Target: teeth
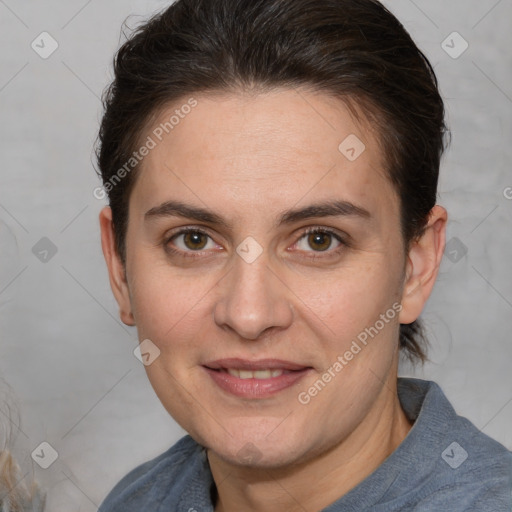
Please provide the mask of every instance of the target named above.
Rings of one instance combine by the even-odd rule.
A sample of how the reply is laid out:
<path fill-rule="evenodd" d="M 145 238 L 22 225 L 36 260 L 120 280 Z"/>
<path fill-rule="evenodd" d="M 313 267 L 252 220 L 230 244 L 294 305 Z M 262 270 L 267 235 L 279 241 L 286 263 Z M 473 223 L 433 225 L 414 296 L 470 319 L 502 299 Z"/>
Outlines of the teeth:
<path fill-rule="evenodd" d="M 271 370 L 259 370 L 254 372 L 254 378 L 259 379 L 267 379 L 271 378 Z"/>
<path fill-rule="evenodd" d="M 273 377 L 277 377 L 283 375 L 283 370 L 277 369 L 268 369 L 253 371 L 243 370 L 228 368 L 227 371 L 232 376 L 242 379 L 269 379 Z"/>

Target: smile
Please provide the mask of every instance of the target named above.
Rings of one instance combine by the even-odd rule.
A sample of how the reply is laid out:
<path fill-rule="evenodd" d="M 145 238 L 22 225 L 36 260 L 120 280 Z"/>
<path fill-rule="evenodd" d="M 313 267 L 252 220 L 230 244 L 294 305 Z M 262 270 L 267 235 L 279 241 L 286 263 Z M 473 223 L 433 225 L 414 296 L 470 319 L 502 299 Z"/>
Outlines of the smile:
<path fill-rule="evenodd" d="M 239 359 L 224 359 L 206 363 L 203 367 L 211 379 L 222 392 L 242 398 L 262 399 L 270 397 L 293 386 L 310 372 L 313 368 L 286 361 L 269 359 L 254 361 Z"/>
<path fill-rule="evenodd" d="M 247 370 L 239 369 L 227 368 L 229 369 L 220 371 L 227 371 L 231 376 L 240 378 L 241 379 L 268 379 L 281 376 L 284 372 L 284 370 L 276 369 L 268 369 L 252 371 Z"/>

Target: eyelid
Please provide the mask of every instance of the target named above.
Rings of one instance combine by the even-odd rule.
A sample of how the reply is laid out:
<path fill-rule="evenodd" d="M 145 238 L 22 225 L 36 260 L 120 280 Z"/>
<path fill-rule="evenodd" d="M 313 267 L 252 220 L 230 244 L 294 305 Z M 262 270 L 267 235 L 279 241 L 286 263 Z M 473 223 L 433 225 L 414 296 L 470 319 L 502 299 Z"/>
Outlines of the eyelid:
<path fill-rule="evenodd" d="M 204 234 L 213 238 L 208 229 L 204 226 L 200 226 L 189 225 L 175 228 L 166 234 L 164 238 L 170 240 L 175 237 L 179 235 L 184 234 L 191 232 Z"/>
<path fill-rule="evenodd" d="M 339 231 L 332 228 L 327 227 L 323 226 L 310 226 L 303 231 L 297 239 L 293 246 L 297 245 L 303 238 L 311 234 L 319 233 L 324 234 L 330 235 L 338 241 L 340 245 L 336 248 L 323 251 L 316 251 L 312 250 L 303 252 L 311 253 L 317 258 L 322 257 L 322 254 L 331 255 L 337 254 L 341 250 L 346 247 L 350 247 L 350 244 L 347 239 L 349 235 L 342 235 Z"/>
<path fill-rule="evenodd" d="M 191 232 L 194 233 L 199 233 L 204 235 L 208 237 L 218 246 L 208 229 L 203 226 L 185 226 L 183 227 L 177 228 L 171 233 L 167 233 L 163 238 L 162 244 L 166 249 L 166 251 L 186 257 L 195 257 L 211 251 L 211 249 L 194 251 L 190 250 L 188 251 L 184 251 L 180 249 L 169 248 L 168 246 L 171 241 L 176 238 Z"/>

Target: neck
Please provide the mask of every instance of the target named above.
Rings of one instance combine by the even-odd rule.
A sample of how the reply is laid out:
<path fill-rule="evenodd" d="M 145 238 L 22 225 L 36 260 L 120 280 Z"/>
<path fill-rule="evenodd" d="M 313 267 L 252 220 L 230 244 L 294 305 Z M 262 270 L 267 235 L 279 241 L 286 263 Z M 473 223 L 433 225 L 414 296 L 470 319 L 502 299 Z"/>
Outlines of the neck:
<path fill-rule="evenodd" d="M 277 468 L 250 468 L 237 466 L 220 458 L 214 452 L 208 451 L 209 462 L 218 493 L 215 512 L 236 512 L 243 510 L 254 512 L 278 512 L 285 510 L 292 512 L 302 512 L 306 510 L 321 510 L 348 492 L 373 472 L 399 445 L 406 436 L 412 425 L 401 408 L 396 391 L 396 376 L 383 386 L 374 408 L 370 411 L 364 421 L 346 438 L 326 452 L 312 459 L 288 466 Z"/>

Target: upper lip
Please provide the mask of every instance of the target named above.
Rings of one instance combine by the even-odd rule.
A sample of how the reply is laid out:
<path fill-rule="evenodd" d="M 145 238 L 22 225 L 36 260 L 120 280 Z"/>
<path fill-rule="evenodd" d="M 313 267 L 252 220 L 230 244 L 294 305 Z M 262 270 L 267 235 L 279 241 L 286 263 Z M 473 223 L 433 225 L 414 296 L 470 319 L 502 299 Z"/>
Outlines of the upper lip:
<path fill-rule="evenodd" d="M 202 365 L 211 369 L 238 369 L 250 371 L 254 371 L 266 369 L 279 369 L 292 371 L 295 370 L 302 370 L 311 367 L 295 363 L 288 361 L 276 359 L 268 359 L 250 360 L 238 358 L 225 358 L 205 363 Z"/>

